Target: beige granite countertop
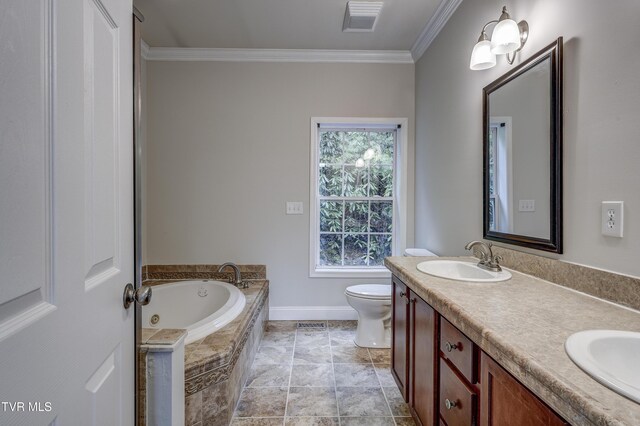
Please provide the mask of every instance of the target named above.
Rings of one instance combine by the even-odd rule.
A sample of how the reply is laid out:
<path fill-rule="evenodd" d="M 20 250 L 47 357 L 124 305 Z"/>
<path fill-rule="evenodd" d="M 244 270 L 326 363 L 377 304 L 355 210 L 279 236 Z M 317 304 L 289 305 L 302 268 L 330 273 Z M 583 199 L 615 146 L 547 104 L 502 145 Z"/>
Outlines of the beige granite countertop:
<path fill-rule="evenodd" d="M 385 265 L 417 294 L 476 343 L 482 349 L 573 425 L 640 425 L 640 405 L 615 393 L 597 382 L 576 366 L 565 353 L 564 344 L 567 337 L 576 332 L 591 329 L 608 329 L 640 331 L 640 312 L 617 305 L 510 269 L 513 276 L 509 281 L 494 283 L 467 283 L 437 278 L 418 271 L 415 265 L 430 258 L 390 257 L 385 260 Z"/>

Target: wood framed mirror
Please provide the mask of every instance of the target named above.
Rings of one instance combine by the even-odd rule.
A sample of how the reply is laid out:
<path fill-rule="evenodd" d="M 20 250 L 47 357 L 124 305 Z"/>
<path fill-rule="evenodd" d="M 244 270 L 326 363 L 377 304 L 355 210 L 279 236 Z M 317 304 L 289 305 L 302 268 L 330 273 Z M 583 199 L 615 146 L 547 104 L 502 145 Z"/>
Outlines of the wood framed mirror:
<path fill-rule="evenodd" d="M 483 93 L 483 233 L 484 239 L 557 253 L 562 253 L 562 79 L 562 54 L 563 38 L 560 38 L 484 88 Z"/>

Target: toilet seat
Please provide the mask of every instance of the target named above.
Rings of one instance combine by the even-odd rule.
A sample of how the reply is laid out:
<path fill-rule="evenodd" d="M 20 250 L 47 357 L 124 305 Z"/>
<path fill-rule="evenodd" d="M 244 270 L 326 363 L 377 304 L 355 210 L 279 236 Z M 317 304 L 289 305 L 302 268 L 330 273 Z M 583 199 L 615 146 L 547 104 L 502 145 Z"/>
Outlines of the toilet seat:
<path fill-rule="evenodd" d="M 383 284 L 365 284 L 361 285 L 348 286 L 344 293 L 350 296 L 364 299 L 379 300 L 391 300 L 391 286 Z"/>

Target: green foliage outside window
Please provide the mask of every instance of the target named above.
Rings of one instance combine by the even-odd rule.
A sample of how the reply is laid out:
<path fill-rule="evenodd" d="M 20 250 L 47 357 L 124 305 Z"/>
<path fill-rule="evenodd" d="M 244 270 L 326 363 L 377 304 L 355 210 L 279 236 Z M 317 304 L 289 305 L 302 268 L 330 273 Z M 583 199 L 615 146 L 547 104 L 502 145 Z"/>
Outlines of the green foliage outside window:
<path fill-rule="evenodd" d="M 384 257 L 391 255 L 392 241 L 393 199 L 393 174 L 395 131 L 320 130 L 318 191 L 320 196 L 320 264 L 324 266 L 351 266 L 370 267 L 382 266 Z"/>

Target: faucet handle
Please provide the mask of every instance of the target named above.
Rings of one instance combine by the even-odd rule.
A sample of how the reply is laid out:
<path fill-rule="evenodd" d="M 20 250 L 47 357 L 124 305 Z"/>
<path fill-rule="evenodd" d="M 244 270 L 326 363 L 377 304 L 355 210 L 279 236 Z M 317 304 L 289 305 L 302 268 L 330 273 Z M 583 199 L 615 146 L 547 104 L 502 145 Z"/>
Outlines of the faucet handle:
<path fill-rule="evenodd" d="M 488 250 L 488 256 L 491 258 L 488 260 L 492 260 L 493 256 L 493 251 L 492 249 L 493 245 L 490 241 L 489 243 L 485 243 Z"/>
<path fill-rule="evenodd" d="M 504 259 L 500 255 L 496 255 L 491 257 L 488 262 L 485 263 L 486 267 L 490 270 L 495 272 L 499 272 L 503 270 L 500 266 L 500 262 Z"/>
<path fill-rule="evenodd" d="M 490 260 L 486 257 L 488 257 L 487 252 L 486 254 L 483 250 L 474 247 L 472 250 L 473 255 L 478 258 L 481 262 L 484 262 Z"/>

